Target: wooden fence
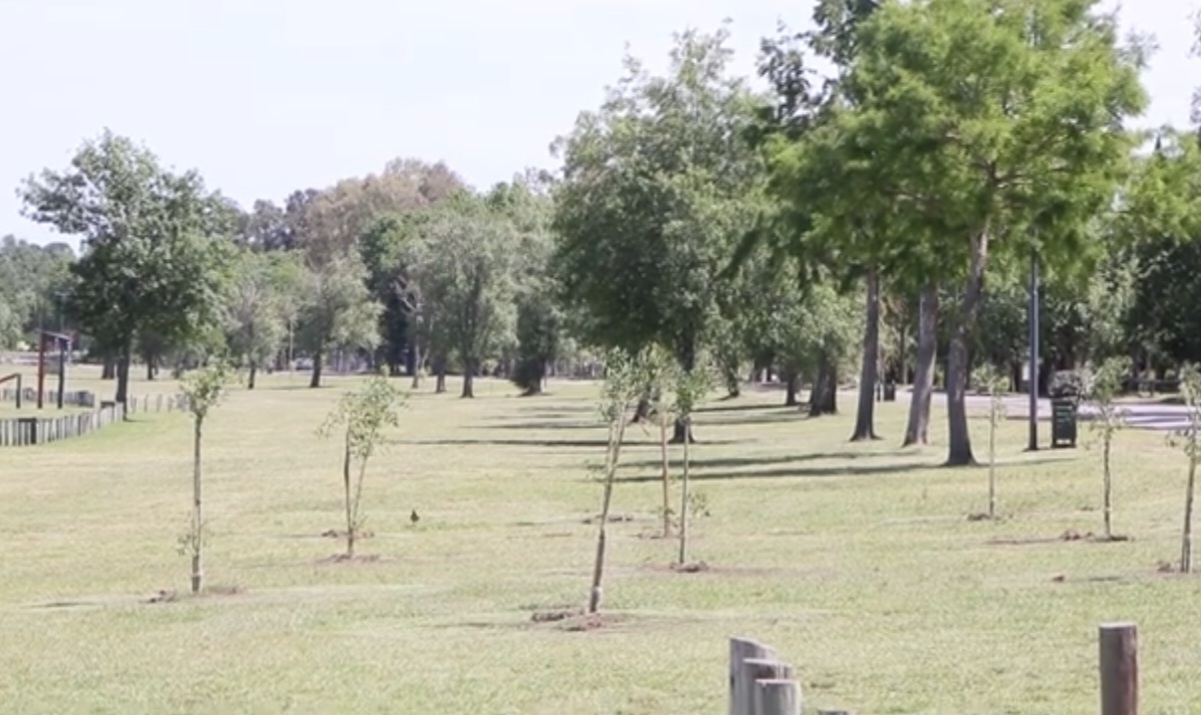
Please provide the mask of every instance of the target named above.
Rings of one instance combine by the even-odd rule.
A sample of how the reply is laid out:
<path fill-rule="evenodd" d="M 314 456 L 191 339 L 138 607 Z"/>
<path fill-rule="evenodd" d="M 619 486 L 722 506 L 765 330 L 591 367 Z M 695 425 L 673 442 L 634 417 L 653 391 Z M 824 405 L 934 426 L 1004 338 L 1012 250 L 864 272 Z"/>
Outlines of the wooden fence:
<path fill-rule="evenodd" d="M 792 666 L 781 661 L 773 648 L 751 639 L 731 638 L 729 644 L 729 715 L 800 715 L 804 709 L 801 689 Z M 1099 627 L 1100 695 L 1100 715 L 1138 715 L 1139 707 L 1137 626 L 1132 623 L 1106 623 Z M 816 715 L 850 715 L 850 711 L 839 709 L 818 709 Z"/>
<path fill-rule="evenodd" d="M 187 398 L 182 395 L 149 395 L 138 397 L 130 396 L 124 408 L 113 402 L 100 402 L 97 408 L 94 393 L 68 393 L 76 396 L 78 401 L 67 403 L 76 406 L 92 407 L 90 411 L 54 416 L 43 416 L 45 411 L 28 410 L 32 413 L 29 417 L 0 419 L 0 447 L 13 446 L 32 446 L 90 434 L 114 423 L 122 421 L 126 415 L 145 413 L 182 411 L 187 409 Z M 31 389 L 22 393 L 23 405 L 32 405 L 37 393 Z M 0 392 L 0 400 L 16 398 L 15 390 L 9 390 L 10 396 Z"/>

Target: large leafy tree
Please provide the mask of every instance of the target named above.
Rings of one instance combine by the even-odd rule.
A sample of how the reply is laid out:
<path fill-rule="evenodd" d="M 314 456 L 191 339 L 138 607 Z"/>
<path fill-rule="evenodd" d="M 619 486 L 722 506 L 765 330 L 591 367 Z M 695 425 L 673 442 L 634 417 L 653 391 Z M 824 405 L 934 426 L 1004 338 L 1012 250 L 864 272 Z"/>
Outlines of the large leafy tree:
<path fill-rule="evenodd" d="M 327 256 L 319 262 L 310 259 L 308 265 L 307 300 L 300 311 L 300 329 L 297 335 L 301 346 L 310 354 L 312 361 L 310 388 L 320 387 L 325 362 L 334 351 L 343 350 L 356 351 L 374 348 L 378 342 L 378 319 L 382 308 L 372 297 L 366 285 L 367 271 L 358 255 L 353 254 Z"/>
<path fill-rule="evenodd" d="M 717 301 L 726 284 L 718 278 L 755 208 L 751 198 L 762 171 L 757 156 L 743 138 L 754 118 L 752 96 L 742 80 L 729 73 L 730 51 L 725 45 L 728 33 L 723 29 L 711 35 L 691 31 L 679 35 L 665 76 L 651 76 L 635 58 L 625 58 L 625 74 L 598 111 L 581 114 L 572 133 L 557 143 L 564 160 L 563 182 L 557 187 L 554 224 L 561 239 L 553 261 L 571 307 L 588 313 L 582 323 L 592 344 L 635 352 L 652 343 L 669 348 L 685 371 L 693 370 L 699 350 L 711 337 L 718 316 Z M 686 438 L 682 424 L 677 424 L 676 441 Z"/>
<path fill-rule="evenodd" d="M 200 176 L 193 171 L 177 174 L 164 170 L 152 152 L 106 130 L 99 137 L 85 142 L 76 153 L 69 168 L 61 171 L 48 170 L 26 180 L 19 191 L 28 218 L 51 225 L 62 233 L 82 237 L 83 255 L 71 268 L 74 279 L 70 297 L 70 312 L 106 353 L 118 357 L 116 402 L 126 401 L 130 358 L 138 335 L 154 335 L 169 343 L 182 343 L 217 324 L 221 271 L 229 244 L 213 238 L 228 229 L 213 197 L 206 192 Z"/>
<path fill-rule="evenodd" d="M 288 332 L 289 286 L 280 279 L 288 275 L 283 265 L 291 256 L 279 253 L 267 253 L 243 249 L 237 252 L 237 262 L 232 268 L 224 299 L 225 313 L 225 335 L 229 352 L 248 372 L 247 387 L 254 390 L 258 369 L 270 363 L 287 340 Z"/>
<path fill-rule="evenodd" d="M 990 257 L 1008 252 L 1030 253 L 1032 228 L 1037 227 L 1039 254 L 1053 267 L 1088 255 L 1079 226 L 1111 204 L 1132 144 L 1121 120 L 1140 111 L 1146 100 L 1138 78 L 1141 53 L 1118 47 L 1115 18 L 1097 14 L 1092 0 L 922 0 L 885 4 L 857 28 L 855 61 L 842 86 L 854 108 L 838 123 L 855 162 L 872 176 L 881 194 L 895 201 L 894 225 L 906 229 L 884 235 L 893 254 L 920 248 L 941 258 L 940 277 L 961 282 L 960 299 L 952 312 L 947 382 L 949 425 L 948 465 L 974 463 L 965 405 L 970 329 L 977 317 Z"/>
<path fill-rule="evenodd" d="M 417 240 L 408 243 L 405 257 L 406 277 L 421 297 L 425 320 L 438 327 L 438 342 L 453 350 L 461 363 L 463 374 L 462 398 L 474 397 L 474 377 L 478 375 L 485 359 L 495 354 L 502 345 L 511 340 L 515 319 L 515 256 L 520 247 L 521 233 L 510 217 L 478 196 L 464 194 L 433 209 L 420 226 Z"/>
<path fill-rule="evenodd" d="M 17 239 L 12 236 L 6 236 L 0 240 L 0 347 L 13 347 L 33 330 L 65 328 L 64 300 L 70 281 L 70 265 L 75 259 L 74 251 L 67 244 L 57 243 L 41 246 Z"/>

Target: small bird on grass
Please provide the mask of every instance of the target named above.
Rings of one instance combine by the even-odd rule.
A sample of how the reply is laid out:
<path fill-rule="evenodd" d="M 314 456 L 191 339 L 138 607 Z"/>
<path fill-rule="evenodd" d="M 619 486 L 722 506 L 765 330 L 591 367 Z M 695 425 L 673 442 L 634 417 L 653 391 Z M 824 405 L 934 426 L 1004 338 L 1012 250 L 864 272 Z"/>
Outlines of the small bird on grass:
<path fill-rule="evenodd" d="M 416 510 L 414 508 L 411 512 L 410 519 L 411 523 L 415 525 L 417 524 L 420 518 Z"/>

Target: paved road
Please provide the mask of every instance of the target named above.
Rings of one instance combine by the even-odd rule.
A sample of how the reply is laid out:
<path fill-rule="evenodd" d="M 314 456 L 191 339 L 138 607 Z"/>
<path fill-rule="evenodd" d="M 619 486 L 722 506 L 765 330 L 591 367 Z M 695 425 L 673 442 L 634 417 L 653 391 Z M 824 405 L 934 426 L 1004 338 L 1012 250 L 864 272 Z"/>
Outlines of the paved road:
<path fill-rule="evenodd" d="M 1144 429 L 1163 431 L 1183 430 L 1188 427 L 1188 408 L 1182 405 L 1164 404 L 1153 402 L 1132 402 L 1121 405 L 1126 411 L 1126 421 L 1129 426 Z M 1028 414 L 1028 397 L 1023 394 L 1005 398 L 1006 413 L 1011 418 L 1026 418 Z M 968 400 L 970 410 L 987 410 L 988 400 L 986 396 L 969 395 Z M 1039 399 L 1038 413 L 1040 421 L 1049 421 L 1051 414 L 1050 400 Z M 1081 419 L 1089 419 L 1094 412 L 1088 405 L 1081 405 L 1080 412 Z M 936 392 L 935 400 L 945 400 L 945 395 Z"/>

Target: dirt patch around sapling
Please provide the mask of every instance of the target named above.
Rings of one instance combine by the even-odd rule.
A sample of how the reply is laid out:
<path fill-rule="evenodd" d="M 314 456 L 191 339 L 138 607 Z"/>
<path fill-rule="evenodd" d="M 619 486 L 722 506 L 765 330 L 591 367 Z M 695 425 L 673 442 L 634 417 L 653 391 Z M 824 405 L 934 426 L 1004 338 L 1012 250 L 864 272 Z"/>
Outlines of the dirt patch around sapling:
<path fill-rule="evenodd" d="M 352 556 L 342 553 L 318 559 L 315 563 L 320 565 L 339 564 L 363 564 L 376 563 L 383 560 L 381 556 L 377 554 L 357 554 Z"/>
<path fill-rule="evenodd" d="M 228 585 L 218 584 L 205 587 L 196 595 L 186 591 L 182 593 L 175 589 L 161 589 L 141 603 L 149 605 L 172 603 L 179 601 L 208 598 L 227 597 L 241 595 L 246 592 L 244 588 L 238 585 Z"/>
<path fill-rule="evenodd" d="M 347 532 L 343 530 L 330 529 L 321 533 L 320 536 L 324 538 L 345 539 L 347 538 Z M 363 539 L 372 538 L 375 536 L 374 532 L 367 530 L 356 532 L 356 539 Z"/>

